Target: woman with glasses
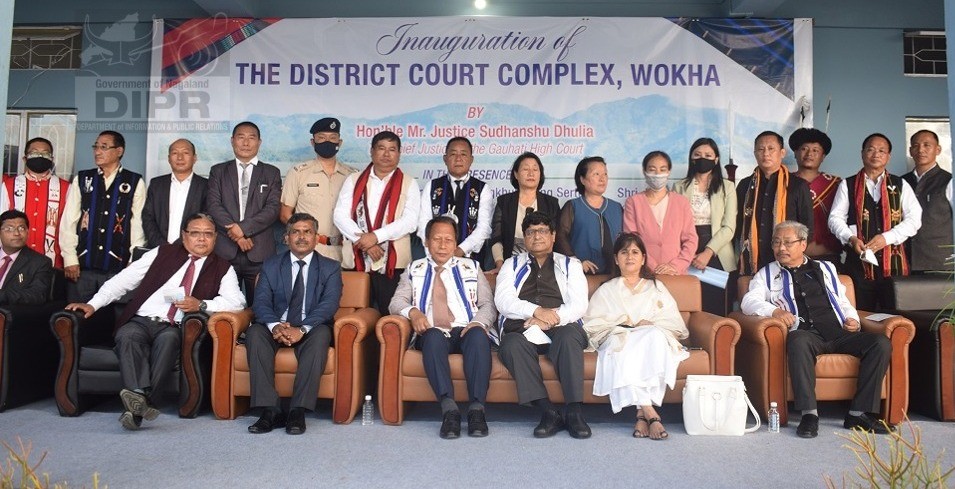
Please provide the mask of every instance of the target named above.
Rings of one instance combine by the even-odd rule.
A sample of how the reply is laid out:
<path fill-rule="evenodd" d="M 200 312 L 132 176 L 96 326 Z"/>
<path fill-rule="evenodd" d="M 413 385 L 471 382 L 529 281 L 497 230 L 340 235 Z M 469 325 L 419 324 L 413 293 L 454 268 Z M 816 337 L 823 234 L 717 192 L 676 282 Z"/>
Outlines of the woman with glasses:
<path fill-rule="evenodd" d="M 735 187 L 731 181 L 723 179 L 718 145 L 712 138 L 699 138 L 692 144 L 689 152 L 687 173 L 685 178 L 674 186 L 674 191 L 688 198 L 698 241 L 697 248 L 689 266 L 702 271 L 707 267 L 729 272 L 737 269 L 733 245 L 733 239 L 736 230 L 737 210 L 737 199 Z M 706 283 L 702 283 L 703 310 L 722 316 L 726 314 L 726 290 Z"/>
<path fill-rule="evenodd" d="M 540 192 L 544 182 L 544 167 L 539 157 L 530 151 L 517 156 L 512 166 L 510 181 L 515 191 L 500 196 L 497 200 L 492 220 L 491 247 L 492 256 L 495 263 L 495 271 L 499 270 L 505 259 L 525 251 L 524 239 L 520 224 L 527 213 L 535 211 L 543 212 L 556 221 L 560 209 L 558 200 L 554 197 Z"/>
<path fill-rule="evenodd" d="M 625 232 L 634 232 L 640 235 L 647 248 L 646 258 L 647 264 L 655 274 L 677 275 L 685 274 L 697 249 L 697 237 L 689 201 L 682 195 L 668 191 L 667 184 L 672 166 L 671 158 L 664 151 L 652 151 L 644 157 L 642 164 L 647 187 L 644 191 L 629 197 L 624 207 L 623 228 Z"/>

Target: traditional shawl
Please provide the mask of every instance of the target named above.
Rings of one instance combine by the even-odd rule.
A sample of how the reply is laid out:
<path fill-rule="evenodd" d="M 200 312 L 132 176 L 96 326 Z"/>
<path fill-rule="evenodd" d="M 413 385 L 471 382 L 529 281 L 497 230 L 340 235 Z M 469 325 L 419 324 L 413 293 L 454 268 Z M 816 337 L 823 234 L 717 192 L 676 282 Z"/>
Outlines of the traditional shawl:
<path fill-rule="evenodd" d="M 888 231 L 901 222 L 902 218 L 901 200 L 902 196 L 902 188 L 893 184 L 889 190 L 889 174 L 884 172 L 884 177 L 878 190 L 880 194 L 882 232 Z M 866 177 L 864 170 L 860 170 L 855 179 L 854 197 L 857 227 L 857 237 L 865 243 L 870 239 L 867 232 L 872 218 L 864 205 L 867 192 L 865 183 Z M 882 251 L 881 263 L 884 277 L 899 275 L 906 276 L 909 272 L 904 245 L 887 245 Z M 862 264 L 866 280 L 875 280 L 874 265 L 862 261 Z"/>
<path fill-rule="evenodd" d="M 368 180 L 374 165 L 370 163 L 358 176 L 354 190 L 351 209 L 351 217 L 365 233 L 379 229 L 383 225 L 394 221 L 402 189 L 403 177 L 401 170 L 396 168 L 386 185 L 372 221 L 372 215 L 366 200 Z M 394 275 L 397 259 L 397 255 L 393 245 L 392 247 L 388 242 L 379 244 L 384 248 L 386 255 L 386 275 L 391 279 Z M 360 271 L 365 271 L 365 264 L 363 251 L 353 244 L 355 270 Z"/>
<path fill-rule="evenodd" d="M 743 209 L 744 217 L 742 221 L 743 227 L 741 235 L 745 245 L 741 247 L 740 262 L 740 271 L 748 268 L 744 266 L 748 261 L 750 270 L 757 271 L 759 260 L 759 236 L 758 213 L 755 207 L 759 193 L 760 179 L 760 170 L 757 166 L 752 175 L 752 182 L 745 196 Z M 776 173 L 777 177 L 775 200 L 773 207 L 774 225 L 786 220 L 786 210 L 787 192 L 790 174 L 784 165 Z M 766 178 L 768 183 L 770 178 Z"/>
<path fill-rule="evenodd" d="M 602 284 L 591 298 L 587 312 L 583 319 L 583 327 L 588 336 L 590 348 L 596 350 L 605 341 L 614 335 L 624 335 L 642 320 L 651 322 L 652 326 L 666 331 L 669 346 L 676 352 L 683 348 L 678 340 L 687 338 L 689 333 L 676 302 L 661 281 L 642 279 L 632 291 L 621 276 Z"/>

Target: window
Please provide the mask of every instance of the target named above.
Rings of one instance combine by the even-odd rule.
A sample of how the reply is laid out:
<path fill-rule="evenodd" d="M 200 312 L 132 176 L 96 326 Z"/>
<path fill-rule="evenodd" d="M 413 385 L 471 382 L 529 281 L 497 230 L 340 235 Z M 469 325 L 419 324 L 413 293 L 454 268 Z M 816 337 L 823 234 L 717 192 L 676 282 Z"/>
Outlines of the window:
<path fill-rule="evenodd" d="M 38 26 L 36 27 L 14 27 L 13 32 L 11 50 L 10 69 L 80 69 L 80 55 L 82 48 L 82 28 L 74 26 Z"/>
<path fill-rule="evenodd" d="M 74 167 L 76 116 L 75 111 L 55 110 L 12 110 L 7 112 L 5 123 L 5 135 L 3 153 L 3 174 L 17 174 L 22 172 L 22 158 L 26 142 L 33 137 L 43 137 L 51 141 L 54 147 L 55 171 L 57 176 L 67 179 L 71 177 Z"/>
<path fill-rule="evenodd" d="M 946 40 L 944 31 L 910 31 L 904 33 L 903 47 L 904 59 L 904 75 L 909 76 L 947 76 Z"/>

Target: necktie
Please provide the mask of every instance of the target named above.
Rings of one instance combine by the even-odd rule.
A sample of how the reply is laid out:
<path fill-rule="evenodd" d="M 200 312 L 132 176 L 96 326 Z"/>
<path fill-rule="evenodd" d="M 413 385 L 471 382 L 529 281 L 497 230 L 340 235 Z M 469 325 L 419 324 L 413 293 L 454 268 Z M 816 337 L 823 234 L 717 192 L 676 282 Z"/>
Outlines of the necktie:
<path fill-rule="evenodd" d="M 447 296 L 447 291 L 441 276 L 444 266 L 437 266 L 435 269 L 435 275 L 434 284 L 432 288 L 432 311 L 433 327 L 450 328 L 453 321 L 454 317 L 448 305 Z"/>
<path fill-rule="evenodd" d="M 302 326 L 302 322 L 303 316 L 302 311 L 304 303 L 305 289 L 303 275 L 303 270 L 306 264 L 304 260 L 297 260 L 296 263 L 299 267 L 292 288 L 288 311 L 286 315 L 286 321 L 293 326 Z"/>
<path fill-rule="evenodd" d="M 189 263 L 180 285 L 184 288 L 185 296 L 190 296 L 195 272 L 195 262 L 201 257 L 190 255 L 190 263 Z M 173 303 L 166 314 L 170 322 L 174 323 L 178 309 Z"/>
<path fill-rule="evenodd" d="M 0 283 L 0 287 L 5 284 L 5 280 L 4 276 L 6 273 L 12 260 L 10 256 L 4 256 L 2 264 L 0 264 L 0 280 L 4 280 Z"/>
<path fill-rule="evenodd" d="M 251 165 L 250 163 L 239 163 L 242 167 L 240 194 L 240 220 L 244 219 L 245 210 L 248 197 L 250 183 Z"/>
<path fill-rule="evenodd" d="M 462 195 L 461 191 L 462 193 L 463 180 L 455 180 L 455 193 L 454 198 L 456 202 Z"/>

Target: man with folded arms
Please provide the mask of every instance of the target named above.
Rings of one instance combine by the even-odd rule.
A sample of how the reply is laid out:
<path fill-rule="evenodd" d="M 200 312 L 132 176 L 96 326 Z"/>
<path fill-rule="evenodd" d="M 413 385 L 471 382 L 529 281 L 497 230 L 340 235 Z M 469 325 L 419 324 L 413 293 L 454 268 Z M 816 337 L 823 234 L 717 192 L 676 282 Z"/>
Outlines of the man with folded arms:
<path fill-rule="evenodd" d="M 425 372 L 443 411 L 443 421 L 439 433 L 441 438 L 454 439 L 460 436 L 461 414 L 455 401 L 448 354 L 462 353 L 470 404 L 468 410 L 468 436 L 482 437 L 488 434 L 484 405 L 488 389 L 491 366 L 490 343 L 487 331 L 496 321 L 497 315 L 490 286 L 476 260 L 454 256 L 458 246 L 455 220 L 447 216 L 438 216 L 429 221 L 425 228 L 425 244 L 431 257 L 414 261 L 402 276 L 389 308 L 391 314 L 398 314 L 410 320 L 415 334 L 412 344 L 421 350 Z"/>
<path fill-rule="evenodd" d="M 215 224 L 207 214 L 194 214 L 186 219 L 182 227 L 181 242 L 165 244 L 151 250 L 105 283 L 88 303 L 72 303 L 66 306 L 66 310 L 81 311 L 87 319 L 97 310 L 119 300 L 132 290 L 133 295 L 117 322 L 118 328 L 115 332 L 115 350 L 119 359 L 121 376 L 125 388 L 119 393 L 125 409 L 119 420 L 127 430 L 139 430 L 143 419 L 154 420 L 160 412 L 152 404 L 161 394 L 160 390 L 165 386 L 180 353 L 181 343 L 179 326 L 185 313 L 241 310 L 246 306 L 236 274 L 229 262 L 213 253 L 216 237 Z"/>
<path fill-rule="evenodd" d="M 255 315 L 255 321 L 246 332 L 246 343 L 250 375 L 251 407 L 263 407 L 260 418 L 248 428 L 249 433 L 261 434 L 285 426 L 287 434 L 303 434 L 306 430 L 305 411 L 315 409 L 320 382 L 331 342 L 334 316 L 339 307 L 343 284 L 340 264 L 315 252 L 319 222 L 309 214 L 298 213 L 292 215 L 287 222 L 286 241 L 290 251 L 271 256 L 263 263 L 256 287 L 252 309 Z M 294 347 L 297 365 L 288 415 L 282 411 L 279 396 L 275 387 L 275 356 L 281 347 Z"/>
<path fill-rule="evenodd" d="M 771 245 L 776 259 L 758 271 L 750 283 L 749 290 L 742 299 L 741 308 L 744 314 L 776 318 L 789 328 L 786 343 L 788 368 L 793 390 L 795 409 L 803 411 L 796 435 L 805 438 L 817 437 L 818 432 L 818 414 L 815 395 L 815 363 L 818 355 L 836 353 L 852 355 L 860 359 L 856 392 L 844 421 L 844 427 L 883 434 L 895 429 L 868 413 L 879 411 L 881 389 L 891 356 L 891 345 L 887 337 L 881 334 L 862 332 L 858 312 L 850 303 L 833 264 L 808 258 L 805 254 L 809 234 L 805 225 L 794 221 L 785 221 L 775 226 Z"/>
<path fill-rule="evenodd" d="M 501 315 L 499 357 L 516 382 L 519 404 L 532 405 L 542 411 L 542 419 L 534 431 L 535 438 L 551 437 L 565 427 L 573 438 L 589 438 L 592 432 L 582 416 L 584 362 L 582 353 L 589 343 L 580 321 L 588 306 L 588 285 L 580 260 L 553 252 L 556 235 L 556 224 L 549 215 L 539 212 L 530 212 L 521 224 L 527 251 L 506 260 L 501 267 L 496 283 L 495 303 Z M 545 354 L 552 363 L 562 388 L 566 411 L 563 416 L 549 400 L 538 358 L 538 354 Z"/>

